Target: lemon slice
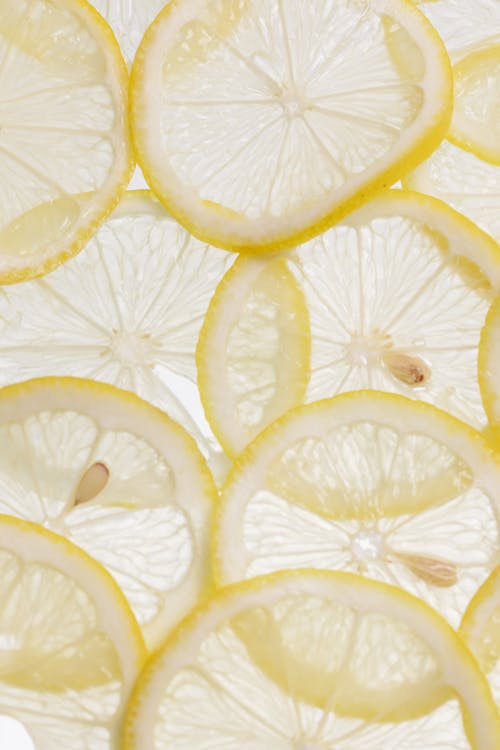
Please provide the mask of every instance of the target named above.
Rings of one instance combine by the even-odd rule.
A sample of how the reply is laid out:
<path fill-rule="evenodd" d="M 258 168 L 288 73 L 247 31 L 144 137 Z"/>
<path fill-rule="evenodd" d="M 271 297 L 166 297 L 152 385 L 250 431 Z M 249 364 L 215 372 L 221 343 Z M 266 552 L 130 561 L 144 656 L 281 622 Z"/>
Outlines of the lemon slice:
<path fill-rule="evenodd" d="M 212 294 L 234 256 L 201 243 L 181 228 L 147 192 L 133 191 L 126 194 L 121 204 L 79 255 L 43 279 L 0 290 L 0 385 L 35 377 L 53 375 L 81 376 L 108 382 L 136 393 L 165 411 L 194 435 L 205 455 L 209 456 L 216 471 L 224 470 L 225 460 L 204 420 L 197 392 L 195 350 L 200 328 Z"/>
<path fill-rule="evenodd" d="M 448 59 L 439 39 L 418 9 L 400 0 L 344 0 L 334 3 L 318 0 L 297 7 L 291 0 L 217 3 L 213 0 L 181 0 L 169 4 L 147 31 L 134 62 L 131 86 L 131 109 L 135 147 L 147 181 L 172 213 L 196 236 L 228 249 L 255 252 L 293 246 L 335 222 L 382 185 L 389 185 L 433 151 L 446 132 L 451 114 L 451 80 Z"/>
<path fill-rule="evenodd" d="M 419 8 L 429 19 L 440 35 L 453 62 L 481 48 L 500 42 L 500 17 L 498 0 L 422 0 L 419 4 Z"/>
<path fill-rule="evenodd" d="M 3 176 L 0 191 L 0 284 L 14 283 L 46 273 L 79 251 L 117 202 L 129 179 L 133 165 L 128 136 L 127 105 L 127 72 L 117 44 L 108 26 L 88 4 L 79 0 L 62 0 L 56 3 L 49 0 L 0 0 L 0 172 Z"/>
<path fill-rule="evenodd" d="M 289 750 L 355 750 L 368 747 L 401 748 L 405 750 L 496 750 L 500 737 L 499 718 L 485 679 L 455 633 L 430 608 L 394 588 L 347 574 L 315 571 L 285 572 L 260 578 L 224 590 L 186 620 L 184 624 L 153 659 L 139 679 L 130 701 L 124 731 L 124 750 L 166 750 L 172 748 L 243 747 L 247 750 L 270 748 Z M 254 620 L 260 627 L 252 635 L 269 637 L 268 664 L 256 663 L 241 632 L 246 622 Z M 327 689 L 327 702 L 320 708 L 304 702 L 300 687 L 311 685 L 310 678 L 320 680 Z M 368 696 L 374 711 L 364 719 L 342 715 L 345 698 L 353 709 Z M 427 714 L 418 715 L 429 687 L 446 699 Z M 271 680 L 266 669 L 278 668 L 286 684 Z"/>
<path fill-rule="evenodd" d="M 500 243 L 500 213 L 498 209 L 500 202 L 500 167 L 485 161 L 445 140 L 442 145 L 423 163 L 404 180 L 404 187 L 432 195 L 446 202 L 473 221 Z"/>
<path fill-rule="evenodd" d="M 467 645 L 474 654 L 487 677 L 498 707 L 500 707 L 500 631 L 499 627 L 500 619 L 500 567 L 495 570 L 479 590 L 471 602 L 466 612 L 460 627 L 460 633 Z"/>
<path fill-rule="evenodd" d="M 200 335 L 197 350 L 198 379 L 201 397 L 209 422 L 228 455 L 236 454 L 269 423 L 288 409 L 303 402 L 309 375 L 310 337 L 308 313 L 303 292 L 283 259 L 278 258 L 268 261 L 241 256 L 224 277 L 211 301 Z"/>
<path fill-rule="evenodd" d="M 500 479 L 500 464 L 487 440 L 463 423 L 430 405 L 375 391 L 359 391 L 294 409 L 266 429 L 237 459 L 223 489 L 215 520 L 213 550 L 216 582 L 222 585 L 283 568 L 310 567 L 345 570 L 398 585 L 425 600 L 457 627 L 472 596 L 498 562 L 500 549 L 498 511 Z"/>
<path fill-rule="evenodd" d="M 478 376 L 485 409 L 492 426 L 497 430 L 500 425 L 500 298 L 497 298 L 490 309 L 482 332 L 479 353 L 479 361 Z"/>
<path fill-rule="evenodd" d="M 414 193 L 393 190 L 384 192 L 328 231 L 276 259 L 239 259 L 227 274 L 211 302 L 199 342 L 198 370 L 201 396 L 209 422 L 230 455 L 238 452 L 253 434 L 245 426 L 255 424 L 254 434 L 272 417 L 303 400 L 312 401 L 346 391 L 369 388 L 396 392 L 436 404 L 481 429 L 488 425 L 477 381 L 477 359 L 480 334 L 489 306 L 500 288 L 500 251 L 497 244 L 461 216 L 439 202 Z M 282 288 L 285 271 L 295 282 Z M 262 291 L 263 279 L 274 289 L 272 294 Z M 310 332 L 310 370 L 306 368 Z M 281 286 L 273 280 L 279 268 Z M 302 382 L 308 377 L 307 390 L 302 393 Z"/>
<path fill-rule="evenodd" d="M 0 665 L 0 735 L 16 726 L 23 728 L 30 747 L 36 750 L 54 750 L 65 747 L 80 750 L 114 748 L 124 704 L 144 661 L 145 651 L 139 628 L 120 590 L 106 571 L 80 550 L 61 538 L 35 525 L 2 516 L 0 522 L 0 622 L 1 642 Z M 13 748 L 11 743 L 2 746 Z M 27 746 L 15 744 L 15 748 Z"/>
<path fill-rule="evenodd" d="M 129 66 L 132 62 L 137 48 L 147 28 L 159 12 L 166 4 L 166 0 L 90 0 L 92 4 L 106 19 L 114 31 L 119 42 L 125 59 Z"/>
<path fill-rule="evenodd" d="M 474 52 L 462 59 L 454 68 L 455 92 L 455 102 L 449 138 L 457 145 L 494 164 L 500 165 L 500 44 L 496 46 Z M 500 16 L 500 8 L 496 12 Z"/>
<path fill-rule="evenodd" d="M 208 530 L 215 491 L 210 473 L 192 438 L 160 411 L 132 395 L 103 384 L 71 378 L 46 378 L 4 388 L 0 392 L 0 512 L 36 522 L 68 538 L 94 557 L 108 569 L 123 589 L 143 629 L 148 645 L 153 648 L 164 635 L 193 605 L 209 581 L 207 558 Z"/>

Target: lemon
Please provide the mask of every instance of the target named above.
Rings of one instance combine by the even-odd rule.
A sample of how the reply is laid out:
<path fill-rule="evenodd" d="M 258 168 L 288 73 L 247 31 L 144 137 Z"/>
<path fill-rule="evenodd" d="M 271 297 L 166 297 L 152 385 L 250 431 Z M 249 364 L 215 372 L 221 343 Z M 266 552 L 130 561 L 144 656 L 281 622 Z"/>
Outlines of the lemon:
<path fill-rule="evenodd" d="M 498 562 L 500 549 L 498 513 L 500 478 L 500 462 L 487 440 L 468 426 L 432 406 L 378 391 L 359 391 L 294 409 L 263 431 L 237 459 L 222 492 L 214 524 L 213 551 L 215 577 L 219 586 L 280 569 L 308 567 L 344 570 L 398 585 L 436 608 L 453 626 L 457 626 L 472 596 Z"/>
<path fill-rule="evenodd" d="M 419 8 L 427 17 L 436 29 L 443 40 L 453 64 L 467 55 L 480 49 L 500 42 L 500 17 L 498 0 L 424 0 L 419 3 Z"/>
<path fill-rule="evenodd" d="M 147 28 L 159 12 L 166 4 L 165 0 L 90 0 L 92 4 L 106 19 L 113 29 L 121 47 L 126 62 L 131 65 L 137 48 Z"/>
<path fill-rule="evenodd" d="M 58 750 L 66 746 L 76 750 L 103 750 L 115 748 L 124 704 L 144 661 L 145 651 L 139 628 L 120 590 L 106 571 L 80 550 L 65 540 L 35 525 L 2 516 L 0 520 L 0 620 L 1 643 L 0 660 L 0 736 L 17 726 L 34 750 Z"/>
<path fill-rule="evenodd" d="M 0 171 L 2 178 L 0 193 L 0 284 L 22 281 L 48 272 L 79 251 L 117 202 L 129 179 L 133 165 L 128 135 L 127 102 L 127 72 L 117 44 L 109 27 L 89 5 L 81 0 L 0 0 Z"/>
<path fill-rule="evenodd" d="M 192 438 L 166 415 L 134 396 L 104 384 L 72 378 L 46 378 L 4 388 L 0 392 L 0 512 L 36 522 L 68 538 L 98 560 L 111 573 L 123 590 L 143 629 L 148 646 L 153 648 L 193 605 L 209 584 L 208 555 L 208 531 L 215 491 L 210 473 Z"/>
<path fill-rule="evenodd" d="M 485 160 L 500 166 L 500 44 L 495 46 L 474 52 L 460 60 L 454 68 L 455 90 L 455 102 L 449 138 L 456 144 Z M 500 7 L 496 12 L 500 16 Z"/>
<path fill-rule="evenodd" d="M 499 637 L 500 609 L 500 568 L 496 568 L 474 597 L 467 610 L 460 626 L 460 633 L 467 645 L 474 654 L 487 677 L 497 704 L 500 708 L 500 641 Z"/>
<path fill-rule="evenodd" d="M 486 683 L 475 662 L 451 628 L 428 607 L 397 589 L 347 574 L 315 571 L 286 571 L 227 588 L 192 614 L 148 665 L 138 681 L 129 704 L 125 726 L 125 750 L 169 750 L 173 748 L 240 747 L 250 750 L 273 748 L 287 750 L 355 750 L 368 747 L 401 748 L 408 750 L 496 750 L 500 739 L 499 718 Z M 254 644 L 260 636 L 268 639 L 268 663 L 255 662 L 242 631 L 246 623 L 253 620 L 261 627 L 252 634 Z M 304 701 L 301 688 L 311 684 L 311 676 L 323 684 L 328 699 L 320 708 Z M 442 702 L 423 715 L 418 713 L 429 689 L 440 694 Z M 366 698 L 373 706 L 366 718 L 344 715 L 345 700 L 354 714 Z M 272 680 L 267 672 L 279 670 L 280 681 Z"/>
<path fill-rule="evenodd" d="M 477 361 L 480 332 L 491 302 L 500 289 L 500 250 L 497 244 L 468 221 L 438 201 L 401 190 L 386 191 L 318 237 L 276 258 L 239 258 L 231 268 L 212 299 L 199 342 L 198 370 L 201 396 L 209 422 L 229 454 L 236 454 L 265 424 L 291 406 L 352 390 L 375 388 L 434 403 L 482 430 L 487 424 L 477 380 Z M 264 282 L 272 287 L 272 295 L 262 290 Z M 271 281 L 279 270 L 279 281 Z"/>
<path fill-rule="evenodd" d="M 442 145 L 423 163 L 404 180 L 405 187 L 432 195 L 446 202 L 473 221 L 500 243 L 500 213 L 498 209 L 500 202 L 500 167 L 485 161 L 445 140 Z"/>
<path fill-rule="evenodd" d="M 209 306 L 200 335 L 197 350 L 198 379 L 201 398 L 208 420 L 227 454 L 235 455 L 269 423 L 289 408 L 303 402 L 309 377 L 310 337 L 308 313 L 303 292 L 283 259 L 278 258 L 268 261 L 241 256 L 223 278 Z"/>
<path fill-rule="evenodd" d="M 479 353 L 479 381 L 485 409 L 495 433 L 500 434 L 499 428 L 500 424 L 500 351 L 499 347 L 500 341 L 500 298 L 497 298 L 490 309 L 482 332 Z"/>
<path fill-rule="evenodd" d="M 451 75 L 447 56 L 437 35 L 417 8 L 401 0 L 343 0 L 333 3 L 321 0 L 304 3 L 270 0 L 217 2 L 213 0 L 181 0 L 169 4 L 148 29 L 134 61 L 131 84 L 131 114 L 136 152 L 148 182 L 174 216 L 197 237 L 231 250 L 258 252 L 290 247 L 321 232 L 383 185 L 390 185 L 434 150 L 446 132 L 452 109 Z"/>
<path fill-rule="evenodd" d="M 205 421 L 197 392 L 195 350 L 200 328 L 212 294 L 234 256 L 201 243 L 181 228 L 147 192 L 133 191 L 125 195 L 120 205 L 79 255 L 45 278 L 0 290 L 0 386 L 30 378 L 51 375 L 81 376 L 107 382 L 132 391 L 161 408 L 193 434 L 205 455 L 209 456 L 216 471 L 224 470 L 225 460 Z"/>

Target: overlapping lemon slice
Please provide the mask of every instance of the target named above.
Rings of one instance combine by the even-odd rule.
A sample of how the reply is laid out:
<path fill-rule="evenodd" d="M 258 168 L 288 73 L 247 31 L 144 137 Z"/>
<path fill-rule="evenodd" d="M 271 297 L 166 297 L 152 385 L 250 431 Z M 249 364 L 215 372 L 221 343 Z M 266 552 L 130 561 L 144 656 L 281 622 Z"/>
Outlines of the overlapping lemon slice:
<path fill-rule="evenodd" d="M 125 750 L 170 750 L 175 747 L 202 750 L 209 747 L 298 750 L 361 750 L 365 748 L 402 748 L 410 750 L 496 750 L 500 741 L 500 720 L 485 679 L 456 634 L 437 614 L 414 598 L 394 588 L 342 573 L 304 571 L 261 577 L 226 589 L 189 617 L 146 668 L 136 686 L 129 705 L 125 729 Z M 303 692 L 316 687 L 323 692 L 320 706 L 308 702 Z"/>
<path fill-rule="evenodd" d="M 500 197 L 500 133 L 498 129 L 500 98 L 500 9 L 496 0 L 437 0 L 420 4 L 419 8 L 424 12 L 442 36 L 454 65 L 455 95 L 454 113 L 449 138 L 430 157 L 404 180 L 405 186 L 441 198 L 474 221 L 497 240 L 500 240 L 500 222 L 498 208 Z"/>
<path fill-rule="evenodd" d="M 215 492 L 210 473 L 192 438 L 166 415 L 134 396 L 104 384 L 71 378 L 46 378 L 0 389 L 0 512 L 36 522 L 74 542 L 102 563 L 122 587 L 143 629 L 148 645 L 154 648 L 171 627 L 185 615 L 209 585 L 208 552 L 208 531 Z"/>
<path fill-rule="evenodd" d="M 288 567 L 310 567 L 345 570 L 398 585 L 427 601 L 457 627 L 472 596 L 499 561 L 500 462 L 486 439 L 463 423 L 429 405 L 373 390 L 342 395 L 294 409 L 266 429 L 237 459 L 223 489 L 214 527 L 214 559 L 216 580 L 222 585 Z"/>
<path fill-rule="evenodd" d="M 131 88 L 133 133 L 139 161 L 150 185 L 173 214 L 198 237 L 229 249 L 255 252 L 290 247 L 322 231 L 381 187 L 390 185 L 429 154 L 445 135 L 451 114 L 451 79 L 448 60 L 438 36 L 417 8 L 401 0 L 344 0 L 326 4 L 321 0 L 298 5 L 290 0 L 266 0 L 220 3 L 215 0 L 178 0 L 171 2 L 148 29 L 134 62 Z"/>
<path fill-rule="evenodd" d="M 35 750 L 57 750 L 64 747 L 74 750 L 113 750 L 117 745 L 124 704 L 144 661 L 145 651 L 140 630 L 119 588 L 106 571 L 83 552 L 65 540 L 33 524 L 0 516 L 0 736 L 6 729 L 8 736 L 22 738 L 14 747 L 29 747 Z M 10 743 L 2 745 L 6 750 L 13 747 Z"/>
<path fill-rule="evenodd" d="M 173 220 L 148 192 L 133 191 L 126 194 L 121 204 L 78 256 L 44 278 L 0 290 L 0 385 L 30 378 L 49 375 L 71 375 L 105 381 L 132 391 L 161 408 L 190 431 L 216 468 L 225 461 L 205 422 L 197 393 L 195 351 L 199 332 L 211 296 L 234 256 L 197 241 Z"/>
<path fill-rule="evenodd" d="M 228 452 L 237 453 L 249 439 L 288 406 L 362 388 L 377 388 L 434 403 L 481 429 L 488 425 L 477 381 L 478 340 L 489 306 L 500 288 L 500 249 L 489 237 L 443 203 L 407 191 L 385 191 L 331 229 L 294 250 L 274 259 L 238 259 L 214 295 L 200 337 L 198 364 L 200 391 L 207 418 Z M 263 284 L 272 285 L 273 294 L 264 291 Z M 310 368 L 307 360 L 310 335 Z"/>
<path fill-rule="evenodd" d="M 136 50 L 148 26 L 163 7 L 167 4 L 167 0 L 90 0 L 93 6 L 104 16 L 111 26 L 119 42 L 126 61 L 130 66 L 134 58 Z"/>
<path fill-rule="evenodd" d="M 479 381 L 485 409 L 493 429 L 493 434 L 497 433 L 500 437 L 500 316 L 500 298 L 496 299 L 490 309 L 482 332 L 479 353 Z"/>
<path fill-rule="evenodd" d="M 133 164 L 129 144 L 127 110 L 127 72 L 116 41 L 109 27 L 90 5 L 82 0 L 0 0 L 0 262 L 0 284 L 17 282 L 46 273 L 79 251 L 117 202 L 129 179 Z"/>
<path fill-rule="evenodd" d="M 500 708 L 500 574 L 500 567 L 495 570 L 479 590 L 471 602 L 466 612 L 460 627 L 460 634 L 477 659 L 487 677 L 498 707 Z"/>

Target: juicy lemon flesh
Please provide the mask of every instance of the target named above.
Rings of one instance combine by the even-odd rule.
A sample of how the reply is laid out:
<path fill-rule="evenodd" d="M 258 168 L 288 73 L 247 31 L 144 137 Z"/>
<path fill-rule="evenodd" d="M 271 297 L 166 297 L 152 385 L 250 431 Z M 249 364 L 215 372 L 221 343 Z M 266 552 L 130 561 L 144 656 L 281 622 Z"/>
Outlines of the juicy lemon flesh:
<path fill-rule="evenodd" d="M 468 644 L 477 658 L 488 679 L 496 702 L 500 707 L 500 604 L 492 608 L 488 616 L 483 623 L 479 631 L 474 633 L 473 639 L 467 639 Z"/>
<path fill-rule="evenodd" d="M 125 87 L 125 69 L 112 36 L 87 6 L 73 0 L 57 4 L 43 0 L 35 4 L 26 0 L 3 0 L 0 4 L 0 56 L 3 61 L 0 77 L 0 170 L 2 174 L 0 232 L 0 279 L 6 284 L 46 272 L 80 250 L 99 220 L 111 209 L 128 178 L 131 166 L 122 97 Z"/>
<path fill-rule="evenodd" d="M 500 300 L 497 298 L 490 308 L 482 333 L 479 354 L 479 382 L 486 412 L 489 418 L 492 429 L 492 438 L 498 441 L 500 434 L 500 347 L 499 343 L 500 315 Z"/>
<path fill-rule="evenodd" d="M 225 748 L 239 741 L 246 750 L 269 747 L 291 750 L 361 749 L 372 744 L 397 747 L 464 750 L 494 747 L 491 737 L 499 735 L 494 707 L 473 660 L 468 661 L 472 673 L 464 678 L 460 642 L 451 631 L 435 632 L 445 625 L 431 611 L 412 599 L 394 609 L 395 599 L 402 596 L 390 588 L 392 602 L 375 603 L 373 584 L 354 576 L 345 577 L 347 598 L 325 595 L 320 586 L 301 585 L 308 576 L 317 578 L 325 574 L 302 571 L 303 580 L 282 572 L 283 585 L 277 597 L 268 577 L 223 592 L 203 610 L 197 612 L 154 659 L 138 684 L 129 709 L 125 729 L 125 747 L 130 750 L 146 746 L 161 750 L 171 747 L 209 749 L 215 741 Z M 446 663 L 458 689 L 481 682 L 485 702 L 478 709 L 487 709 L 488 740 L 476 744 L 478 716 L 473 711 L 471 724 L 465 732 L 455 689 L 445 680 Z"/>
<path fill-rule="evenodd" d="M 175 473 L 165 457 L 152 445 L 132 431 L 106 429 L 94 418 L 82 412 L 41 410 L 19 422 L 10 421 L 0 425 L 0 439 L 5 446 L 0 459 L 0 512 L 36 522 L 66 537 L 89 553 L 108 569 L 124 591 L 141 624 L 147 625 L 160 613 L 170 592 L 182 584 L 194 562 L 195 542 L 187 513 L 177 504 Z M 96 496 L 79 502 L 75 494 L 84 474 L 97 464 L 104 464 L 109 472 L 107 482 Z"/>
<path fill-rule="evenodd" d="M 287 410 L 303 400 L 308 380 L 310 343 L 308 314 L 302 292 L 284 260 L 280 258 L 267 262 L 241 257 L 228 272 L 219 286 L 211 302 L 197 348 L 198 377 L 202 401 L 211 426 L 228 454 L 235 455 L 268 424 Z"/>
<path fill-rule="evenodd" d="M 90 0 L 91 4 L 104 16 L 112 28 L 118 40 L 126 62 L 130 66 L 133 60 L 138 46 L 148 26 L 165 4 L 165 0 L 118 0 Z"/>
<path fill-rule="evenodd" d="M 500 218 L 498 207 L 500 200 L 500 167 L 483 160 L 448 141 L 443 141 L 436 151 L 404 180 L 405 187 L 434 196 L 445 202 L 477 224 L 482 229 L 500 242 Z"/>
<path fill-rule="evenodd" d="M 49 564 L 25 561 L 9 550 L 1 549 L 0 554 L 0 594 L 2 605 L 0 616 L 0 725 L 4 726 L 3 715 L 17 721 L 28 733 L 34 750 L 70 746 L 76 750 L 85 750 L 90 747 L 104 750 L 112 746 L 112 727 L 122 700 L 123 682 L 119 658 L 110 637 L 101 629 L 96 608 L 89 596 L 71 577 L 55 569 Z"/>
<path fill-rule="evenodd" d="M 69 375 L 103 381 L 134 392 L 167 413 L 193 435 L 203 453 L 211 458 L 215 472 L 225 463 L 221 449 L 205 421 L 196 386 L 195 348 L 202 322 L 214 290 L 234 257 L 196 240 L 170 217 L 148 192 L 134 191 L 126 194 L 120 205 L 78 256 L 42 279 L 0 290 L 0 314 L 3 325 L 0 346 L 0 385 L 6 385 L 36 377 Z"/>
<path fill-rule="evenodd" d="M 461 60 L 454 68 L 455 92 L 455 101 L 452 122 L 449 137 L 458 145 L 472 152 L 477 156 L 500 167 L 500 45 L 470 54 Z"/>
<path fill-rule="evenodd" d="M 366 392 L 318 403 L 292 412 L 242 454 L 223 491 L 215 529 L 214 550 L 217 581 L 222 584 L 287 568 L 316 568 L 349 571 L 399 586 L 424 600 L 457 627 L 469 601 L 496 564 L 499 545 L 499 529 L 493 503 L 493 488 L 478 487 L 471 465 L 449 448 L 445 441 L 411 428 L 413 404 L 402 400 L 395 404 L 385 395 Z M 380 399 L 380 412 L 377 420 L 335 419 L 336 412 L 359 399 L 359 412 L 364 399 Z M 470 438 L 464 435 L 464 456 Z M 491 450 L 484 440 L 484 458 Z M 385 417 L 393 410 L 394 419 Z"/>
<path fill-rule="evenodd" d="M 301 234 L 318 232 L 311 227 L 360 190 L 363 183 L 378 179 L 386 169 L 396 170 L 397 155 L 417 139 L 424 150 L 430 124 L 415 125 L 435 94 L 427 91 L 426 67 L 435 59 L 436 87 L 446 87 L 448 65 L 428 27 L 420 28 L 422 21 L 410 8 L 395 3 L 384 16 L 376 5 L 343 0 L 325 9 L 321 2 L 300 9 L 287 1 L 276 11 L 274 4 L 261 0 L 257 3 L 184 3 L 182 19 L 175 5 L 166 9 L 149 31 L 137 56 L 133 74 L 133 119 L 139 160 L 151 185 L 174 214 L 195 233 L 229 249 L 254 250 L 295 245 Z M 147 73 L 154 68 L 163 71 L 152 80 Z M 446 116 L 442 112 L 433 127 Z M 158 161 L 158 144 L 163 155 Z"/>

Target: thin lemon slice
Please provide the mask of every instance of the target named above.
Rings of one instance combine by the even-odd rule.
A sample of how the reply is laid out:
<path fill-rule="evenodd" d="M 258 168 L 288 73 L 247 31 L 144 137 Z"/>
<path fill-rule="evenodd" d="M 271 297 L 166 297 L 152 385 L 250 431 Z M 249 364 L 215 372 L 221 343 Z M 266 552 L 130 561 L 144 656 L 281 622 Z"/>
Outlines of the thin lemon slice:
<path fill-rule="evenodd" d="M 139 161 L 148 182 L 171 212 L 196 236 L 228 249 L 256 252 L 292 246 L 314 235 L 365 200 L 378 187 L 391 184 L 430 153 L 445 135 L 451 113 L 451 77 L 447 58 L 439 38 L 418 10 L 403 0 L 343 0 L 333 3 L 320 0 L 298 4 L 290 0 L 266 0 L 220 3 L 215 0 L 174 0 L 161 12 L 144 37 L 133 66 L 131 88 L 133 133 Z"/>
<path fill-rule="evenodd" d="M 133 164 L 129 145 L 127 113 L 127 72 L 117 44 L 108 26 L 89 5 L 81 0 L 0 0 L 0 171 L 2 178 L 0 189 L 0 284 L 13 283 L 46 273 L 79 251 L 117 202 L 129 179 Z"/>
<path fill-rule="evenodd" d="M 500 566 L 491 575 L 479 590 L 471 602 L 466 612 L 460 627 L 460 633 L 467 645 L 475 655 L 488 680 L 498 707 L 500 707 L 500 572 Z"/>
<path fill-rule="evenodd" d="M 368 388 L 394 392 L 436 404 L 480 429 L 488 426 L 477 381 L 477 359 L 480 334 L 489 306 L 500 289 L 500 250 L 497 244 L 463 217 L 437 201 L 413 193 L 396 190 L 383 192 L 324 234 L 275 259 L 239 259 L 225 277 L 211 303 L 200 341 L 203 356 L 198 358 L 200 392 L 209 422 L 229 453 L 236 453 L 251 436 L 251 431 L 242 432 L 242 417 L 255 420 L 256 432 L 268 421 L 262 403 L 276 416 L 301 398 L 308 402 L 347 391 Z M 294 293 L 287 281 L 286 301 L 276 281 L 273 294 L 264 294 L 253 278 L 273 280 L 277 269 L 295 279 Z M 310 372 L 302 364 L 308 346 L 310 329 Z M 308 377 L 306 393 L 301 395 L 302 380 Z M 292 345 L 284 338 L 293 334 Z"/>
<path fill-rule="evenodd" d="M 429 405 L 377 391 L 359 391 L 294 409 L 266 429 L 237 459 L 225 485 L 215 519 L 213 549 L 216 582 L 222 585 L 283 568 L 310 567 L 345 570 L 398 585 L 427 601 L 456 627 L 472 596 L 498 562 L 499 551 L 500 463 L 486 439 L 463 423 Z"/>
<path fill-rule="evenodd" d="M 485 161 L 445 140 L 436 151 L 404 180 L 405 187 L 431 195 L 444 201 L 476 223 L 481 228 L 492 236 L 496 241 L 500 243 L 500 213 L 498 209 L 500 202 L 500 167 Z"/>
<path fill-rule="evenodd" d="M 138 46 L 147 28 L 159 12 L 166 4 L 166 0 L 89 0 L 92 4 L 106 19 L 113 29 L 119 42 L 127 64 L 131 65 Z"/>
<path fill-rule="evenodd" d="M 121 204 L 79 255 L 43 279 L 0 290 L 0 384 L 4 385 L 33 377 L 52 375 L 82 376 L 107 382 L 132 391 L 161 408 L 193 434 L 203 452 L 210 457 L 216 470 L 225 463 L 220 450 L 206 425 L 197 393 L 195 351 L 200 328 L 211 297 L 219 281 L 233 259 L 232 255 L 200 243 L 179 226 L 147 192 L 133 191 L 125 195 Z"/>
<path fill-rule="evenodd" d="M 211 302 L 201 331 L 197 349 L 198 380 L 202 403 L 211 426 L 228 455 L 235 455 L 268 424 L 285 411 L 303 401 L 309 376 L 310 337 L 308 313 L 303 292 L 283 259 L 277 258 L 270 261 L 241 257 L 223 278 Z"/>
<path fill-rule="evenodd" d="M 0 389 L 0 512 L 37 522 L 77 543 L 107 568 L 121 586 L 142 626 L 148 645 L 153 648 L 164 636 L 165 632 L 183 617 L 207 586 L 209 575 L 207 560 L 208 530 L 215 491 L 210 473 L 192 438 L 166 415 L 132 395 L 103 384 L 71 378 L 46 378 Z"/>
<path fill-rule="evenodd" d="M 36 750 L 58 750 L 69 747 L 73 750 L 111 750 L 115 747 L 124 704 L 144 661 L 145 651 L 139 628 L 120 590 L 106 571 L 88 556 L 65 540 L 35 525 L 2 516 L 0 520 L 0 735 L 19 723 L 31 738 L 28 746 Z M 2 747 L 14 747 L 11 742 Z"/>
<path fill-rule="evenodd" d="M 494 164 L 500 165 L 500 45 L 474 52 L 462 59 L 454 68 L 455 92 L 455 101 L 452 122 L 449 137 L 457 145 Z M 500 15 L 500 6 L 496 12 Z"/>
<path fill-rule="evenodd" d="M 419 4 L 419 9 L 424 13 L 434 26 L 445 43 L 446 48 L 453 62 L 481 48 L 500 42 L 500 16 L 498 0 L 422 0 Z"/>
<path fill-rule="evenodd" d="M 489 312 L 482 332 L 479 353 L 479 369 L 478 376 L 485 409 L 491 424 L 497 431 L 500 426 L 500 298 L 496 299 Z"/>
<path fill-rule="evenodd" d="M 313 571 L 285 572 L 260 578 L 224 590 L 189 617 L 146 668 L 136 686 L 129 704 L 125 727 L 125 750 L 169 750 L 180 747 L 201 750 L 211 747 L 294 750 L 359 750 L 366 748 L 403 748 L 407 750 L 496 750 L 500 741 L 500 722 L 485 679 L 455 633 L 428 606 L 394 588 L 347 574 Z M 270 639 L 266 665 L 255 662 L 242 631 L 246 622 L 254 620 L 260 628 L 251 635 Z M 320 708 L 304 702 L 300 686 L 312 685 L 311 678 L 320 680 L 327 689 L 327 702 Z M 342 704 L 346 697 L 352 709 L 367 696 L 372 701 L 374 714 L 363 719 L 343 716 Z M 430 688 L 449 699 L 425 715 L 418 715 L 423 691 Z M 267 668 L 279 670 L 284 684 L 270 679 Z"/>

